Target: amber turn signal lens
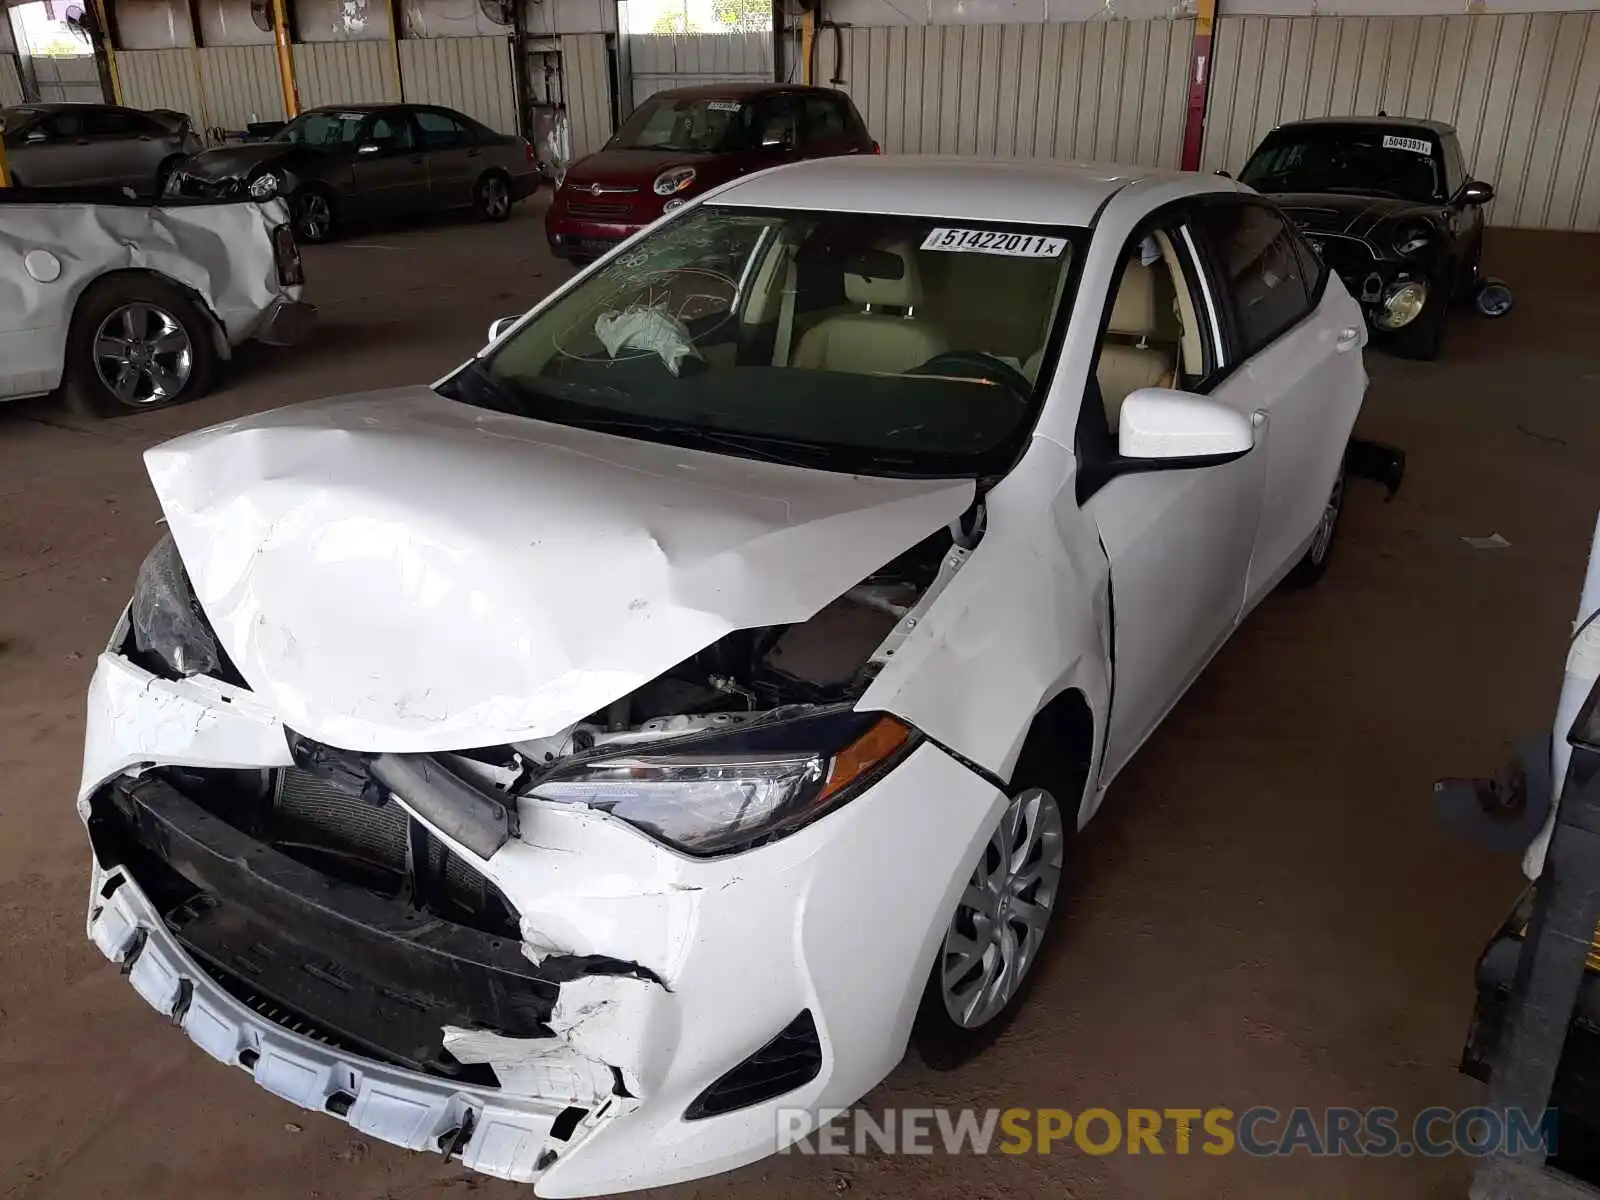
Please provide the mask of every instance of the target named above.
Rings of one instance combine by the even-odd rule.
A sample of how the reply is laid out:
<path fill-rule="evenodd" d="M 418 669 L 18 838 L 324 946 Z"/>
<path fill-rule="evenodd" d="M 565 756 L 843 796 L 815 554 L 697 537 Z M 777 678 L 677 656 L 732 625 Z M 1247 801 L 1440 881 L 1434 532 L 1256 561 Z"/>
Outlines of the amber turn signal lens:
<path fill-rule="evenodd" d="M 891 716 L 884 716 L 856 740 L 844 748 L 834 757 L 828 779 L 816 797 L 817 801 L 825 800 L 877 766 L 904 746 L 911 736 L 911 730 L 904 724 Z"/>

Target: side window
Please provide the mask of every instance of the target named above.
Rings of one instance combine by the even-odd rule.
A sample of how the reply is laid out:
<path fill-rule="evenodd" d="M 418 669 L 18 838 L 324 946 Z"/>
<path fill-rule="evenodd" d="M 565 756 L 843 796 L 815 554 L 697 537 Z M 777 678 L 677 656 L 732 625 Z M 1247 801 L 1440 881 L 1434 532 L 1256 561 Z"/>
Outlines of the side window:
<path fill-rule="evenodd" d="M 87 136 L 93 137 L 123 137 L 135 133 L 134 114 L 118 109 L 91 109 L 86 115 Z"/>
<path fill-rule="evenodd" d="M 403 151 L 412 149 L 414 145 L 414 138 L 412 126 L 403 113 L 388 113 L 374 116 L 368 134 L 368 140 L 376 143 L 388 150 Z"/>
<path fill-rule="evenodd" d="M 849 137 L 849 124 L 847 116 L 839 102 L 829 97 L 808 94 L 804 100 L 806 124 L 806 149 L 831 149 Z"/>
<path fill-rule="evenodd" d="M 1196 222 L 1207 243 L 1224 297 L 1233 316 L 1239 358 L 1246 358 L 1258 352 L 1310 311 L 1312 301 L 1302 263 L 1298 236 L 1277 210 L 1255 202 L 1223 202 L 1204 206 L 1196 213 Z"/>
<path fill-rule="evenodd" d="M 1309 306 L 1314 307 L 1320 303 L 1324 290 L 1329 269 L 1317 253 L 1297 230 L 1291 230 L 1291 235 L 1305 284 Z"/>
<path fill-rule="evenodd" d="M 1118 429 L 1122 404 L 1135 390 L 1154 387 L 1184 390 L 1200 387 L 1216 367 L 1216 340 L 1203 285 L 1181 226 L 1161 223 L 1134 236 L 1126 247 L 1099 347 L 1095 377 L 1105 418 L 1104 433 L 1114 435 Z"/>
<path fill-rule="evenodd" d="M 795 97 L 788 95 L 762 97 L 757 110 L 756 146 L 771 149 L 794 149 L 798 141 L 798 105 Z"/>
<path fill-rule="evenodd" d="M 419 109 L 414 114 L 418 126 L 421 130 L 424 148 L 434 150 L 470 145 L 474 140 L 469 129 L 462 123 L 450 116 L 437 110 Z"/>
<path fill-rule="evenodd" d="M 61 112 L 46 118 L 42 124 L 43 131 L 53 140 L 73 140 L 87 136 L 84 115 L 80 112 Z"/>

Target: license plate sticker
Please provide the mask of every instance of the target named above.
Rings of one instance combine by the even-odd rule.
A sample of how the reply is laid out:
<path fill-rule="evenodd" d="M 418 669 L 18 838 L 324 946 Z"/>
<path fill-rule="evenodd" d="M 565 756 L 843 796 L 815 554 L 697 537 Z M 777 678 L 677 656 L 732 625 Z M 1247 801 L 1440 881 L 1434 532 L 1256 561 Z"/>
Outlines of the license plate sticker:
<path fill-rule="evenodd" d="M 920 248 L 934 251 L 980 253 L 1028 258 L 1060 258 L 1065 250 L 1068 242 L 1064 238 L 1041 235 L 1004 232 L 991 230 L 937 227 L 929 231 Z"/>
<path fill-rule="evenodd" d="M 1433 150 L 1432 144 L 1428 140 L 1396 135 L 1384 135 L 1382 141 L 1383 148 L 1404 150 L 1417 154 L 1431 157 Z"/>
<path fill-rule="evenodd" d="M 743 102 L 734 100 L 710 100 L 707 105 L 708 110 L 713 111 L 738 113 L 743 106 Z"/>

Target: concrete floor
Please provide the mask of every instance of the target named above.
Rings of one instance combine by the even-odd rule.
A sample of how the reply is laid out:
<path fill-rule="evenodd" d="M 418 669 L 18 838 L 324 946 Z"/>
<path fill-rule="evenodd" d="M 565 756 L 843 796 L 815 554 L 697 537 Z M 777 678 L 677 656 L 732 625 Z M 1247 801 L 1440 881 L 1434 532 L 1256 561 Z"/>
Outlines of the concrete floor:
<path fill-rule="evenodd" d="M 1436 775 L 1493 770 L 1516 737 L 1549 722 L 1596 505 L 1600 430 L 1600 240 L 1494 232 L 1490 263 L 1518 287 L 1520 307 L 1502 323 L 1460 319 L 1441 363 L 1416 365 L 1369 354 L 1374 383 L 1360 427 L 1410 451 L 1408 484 L 1391 505 L 1373 484 L 1353 488 L 1330 574 L 1315 592 L 1271 598 L 1230 644 L 1124 776 L 1080 846 L 1075 908 L 1045 963 L 1029 1007 L 999 1044 L 967 1069 L 941 1077 L 908 1060 L 869 1100 L 873 1106 L 1206 1107 L 1469 1104 L 1480 1091 L 1453 1070 L 1470 1009 L 1473 958 L 1521 885 L 1515 864 L 1455 844 L 1432 823 L 1430 786 Z M 248 352 L 215 395 L 190 407 L 111 423 L 83 424 L 40 402 L 0 410 L 0 1118 L 0 1195 L 11 1200 L 228 1196 L 241 1200 L 530 1194 L 359 1138 L 337 1121 L 297 1111 L 214 1064 L 154 1016 L 82 937 L 87 846 L 72 806 L 89 669 L 157 531 L 139 451 L 173 434 L 252 411 L 332 393 L 430 380 L 473 351 L 492 317 L 520 310 L 566 275 L 545 253 L 537 210 L 525 206 L 508 226 L 441 226 L 371 234 L 307 254 L 311 297 L 323 307 L 321 330 L 300 349 Z M 662 1193 L 675 1199 L 849 1192 L 891 1200 L 1022 1196 L 1464 1196 L 1468 1161 L 1089 1156 L 1072 1151 L 1047 1157 L 774 1159 L 726 1177 Z M 1509 549 L 1473 551 L 1460 538 L 1499 532 Z"/>

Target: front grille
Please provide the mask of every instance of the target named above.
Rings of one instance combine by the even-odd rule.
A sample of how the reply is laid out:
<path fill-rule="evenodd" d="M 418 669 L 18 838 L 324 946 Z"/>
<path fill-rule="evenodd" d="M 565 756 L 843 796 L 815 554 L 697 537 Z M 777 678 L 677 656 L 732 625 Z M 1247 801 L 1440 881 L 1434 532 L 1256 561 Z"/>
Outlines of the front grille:
<path fill-rule="evenodd" d="M 806 1009 L 769 1042 L 706 1089 L 685 1112 L 684 1120 L 696 1120 L 742 1109 L 788 1093 L 815 1078 L 821 1071 L 822 1053 L 813 1015 Z"/>
<path fill-rule="evenodd" d="M 575 217 L 601 219 L 620 219 L 628 217 L 632 211 L 632 205 L 628 203 L 606 203 L 569 200 L 567 206 L 569 214 Z"/>

